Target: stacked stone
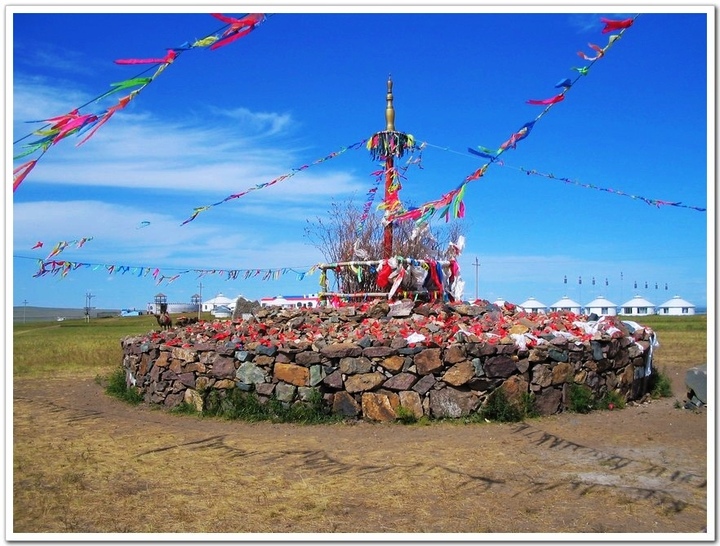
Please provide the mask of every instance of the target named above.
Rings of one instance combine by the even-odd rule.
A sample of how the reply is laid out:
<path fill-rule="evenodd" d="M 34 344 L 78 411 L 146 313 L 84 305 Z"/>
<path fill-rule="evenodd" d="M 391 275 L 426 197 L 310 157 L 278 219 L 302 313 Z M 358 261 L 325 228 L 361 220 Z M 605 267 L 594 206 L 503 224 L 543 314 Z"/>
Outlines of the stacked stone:
<path fill-rule="evenodd" d="M 317 390 L 336 414 L 378 421 L 394 420 L 403 413 L 437 418 L 466 416 L 480 409 L 494 389 L 503 388 L 509 399 L 519 401 L 525 393 L 533 393 L 538 411 L 546 416 L 566 409 L 571 384 L 583 385 L 599 397 L 614 389 L 629 400 L 642 396 L 646 366 L 654 333 L 646 327 L 632 328 L 611 316 L 596 323 L 569 312 L 543 314 L 523 313 L 510 303 L 500 307 L 483 300 L 472 305 L 430 304 L 404 301 L 393 304 L 386 302 L 336 308 L 296 309 L 258 308 L 249 320 L 201 322 L 169 331 L 126 337 L 121 341 L 128 384 L 144 394 L 145 402 L 173 407 L 185 402 L 202 412 L 205 398 L 213 389 L 225 393 L 234 388 L 254 393 L 263 402 L 273 397 L 286 404 L 303 403 Z"/>

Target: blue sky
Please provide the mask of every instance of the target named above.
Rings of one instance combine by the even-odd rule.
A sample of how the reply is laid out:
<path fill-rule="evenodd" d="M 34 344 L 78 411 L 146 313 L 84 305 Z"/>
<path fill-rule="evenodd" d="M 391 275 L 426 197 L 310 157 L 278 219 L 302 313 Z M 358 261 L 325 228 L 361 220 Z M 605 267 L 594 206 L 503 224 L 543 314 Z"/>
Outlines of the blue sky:
<path fill-rule="evenodd" d="M 303 226 L 326 212 L 333 200 L 363 202 L 378 167 L 364 147 L 314 165 L 283 181 L 209 209 L 182 226 L 195 207 L 211 204 L 327 156 L 384 129 L 386 79 L 392 75 L 397 129 L 426 144 L 421 169 L 409 169 L 399 197 L 414 206 L 440 198 L 485 163 L 466 148 L 497 147 L 543 109 L 525 101 L 555 96 L 557 81 L 578 76 L 574 68 L 589 65 L 577 53 L 594 54 L 588 44 L 607 45 L 600 18 L 623 19 L 637 14 L 577 7 L 530 12 L 526 6 L 498 14 L 480 6 L 460 8 L 452 15 L 437 7 L 381 13 L 382 7 L 274 13 L 252 33 L 222 48 L 185 51 L 81 147 L 73 135 L 50 147 L 15 193 L 6 189 L 8 288 L 14 306 L 82 307 L 89 291 L 97 308 L 144 308 L 161 291 L 173 302 L 187 301 L 202 288 L 203 300 L 220 293 L 249 298 L 318 292 L 318 274 L 297 277 L 325 258 L 304 237 Z M 601 294 L 619 305 L 639 293 L 658 306 L 676 294 L 703 307 L 714 295 L 713 234 L 714 129 L 712 59 L 708 59 L 708 7 L 691 11 L 650 7 L 535 126 L 532 133 L 465 190 L 465 249 L 459 260 L 468 298 L 474 298 L 477 277 L 479 297 L 520 302 L 532 296 L 549 305 L 566 295 L 584 304 Z M 28 122 L 62 115 L 99 97 L 115 83 L 137 76 L 147 66 L 120 66 L 116 59 L 163 57 L 168 49 L 207 36 L 224 26 L 202 8 L 155 8 L 153 13 L 115 13 L 78 7 L 74 13 L 37 13 L 21 6 L 7 9 L 7 84 L 14 123 L 7 125 L 7 146 L 44 125 Z M 61 276 L 32 277 L 55 244 L 93 237 L 79 248 L 71 243 L 56 259 L 92 264 Z M 119 266 L 151 268 L 177 280 L 157 284 L 153 276 L 116 272 Z M 655 206 L 598 188 L 704 208 L 707 212 L 676 206 Z M 230 279 L 224 274 L 196 275 L 193 270 L 262 270 L 258 277 Z M 117 94 L 103 103 L 90 102 L 80 113 L 101 113 L 125 94 Z M 575 184 L 524 173 L 522 168 L 571 179 Z M 263 280 L 264 271 L 288 268 L 279 278 Z M 7 150 L 9 158 L 36 135 Z"/>

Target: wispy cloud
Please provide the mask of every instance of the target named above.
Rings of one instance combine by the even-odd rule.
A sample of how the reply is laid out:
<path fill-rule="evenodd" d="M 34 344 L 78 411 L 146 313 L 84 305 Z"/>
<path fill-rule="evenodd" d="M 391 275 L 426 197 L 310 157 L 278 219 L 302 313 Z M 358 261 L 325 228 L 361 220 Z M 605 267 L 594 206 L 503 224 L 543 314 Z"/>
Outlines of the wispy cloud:
<path fill-rule="evenodd" d="M 274 193 L 274 200 L 296 202 L 324 195 L 336 195 L 363 191 L 366 181 L 357 179 L 350 173 L 331 169 L 330 165 L 322 165 L 300 172 L 292 172 L 308 161 L 300 148 L 261 145 L 259 141 L 271 135 L 279 139 L 292 133 L 294 122 L 290 115 L 265 112 L 254 113 L 246 109 L 224 110 L 213 108 L 181 122 L 163 119 L 145 112 L 133 110 L 119 112 L 87 142 L 79 146 L 83 136 L 71 136 L 53 146 L 31 174 L 38 182 L 76 186 L 112 187 L 138 190 L 161 190 L 202 194 L 192 206 L 201 206 L 270 182 L 283 175 L 294 174 L 282 183 L 282 190 Z M 16 135 L 29 128 L 16 122 L 20 119 L 43 119 L 63 111 L 56 90 L 46 87 L 40 82 L 25 82 L 16 87 L 15 107 Z M 28 144 L 39 137 L 32 137 L 21 144 Z M 42 103 L 43 113 L 38 106 L 28 107 Z M 271 193 L 273 189 L 268 188 L 261 191 Z"/>

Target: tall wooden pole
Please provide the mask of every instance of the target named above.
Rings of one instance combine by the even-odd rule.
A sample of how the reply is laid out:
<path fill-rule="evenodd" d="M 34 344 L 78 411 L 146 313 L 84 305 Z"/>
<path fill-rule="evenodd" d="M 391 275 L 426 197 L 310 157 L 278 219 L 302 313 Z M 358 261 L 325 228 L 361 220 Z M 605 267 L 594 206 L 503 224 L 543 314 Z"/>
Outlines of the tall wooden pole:
<path fill-rule="evenodd" d="M 388 76 L 387 86 L 386 105 L 385 118 L 386 116 L 386 131 L 391 132 L 395 131 L 394 121 L 395 119 L 395 113 L 393 104 L 392 81 Z M 389 203 L 390 193 L 390 188 L 393 182 L 393 176 L 394 162 L 392 154 L 387 154 L 385 164 L 385 203 Z M 388 259 L 392 257 L 393 235 L 393 227 L 392 222 L 388 222 L 384 228 L 383 247 L 383 258 Z"/>

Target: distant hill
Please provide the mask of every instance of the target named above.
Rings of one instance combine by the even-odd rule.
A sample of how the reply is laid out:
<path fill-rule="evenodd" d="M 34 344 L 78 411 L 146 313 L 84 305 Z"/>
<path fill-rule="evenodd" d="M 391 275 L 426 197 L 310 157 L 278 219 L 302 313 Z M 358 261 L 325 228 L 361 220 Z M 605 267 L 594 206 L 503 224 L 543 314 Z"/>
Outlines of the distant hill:
<path fill-rule="evenodd" d="M 72 319 L 81 319 L 85 317 L 83 308 L 55 308 L 51 307 L 21 306 L 15 306 L 13 309 L 13 322 L 22 322 L 55 321 L 59 318 Z M 106 316 L 117 316 L 121 314 L 121 309 L 99 309 L 93 308 L 90 312 L 90 319 Z"/>

